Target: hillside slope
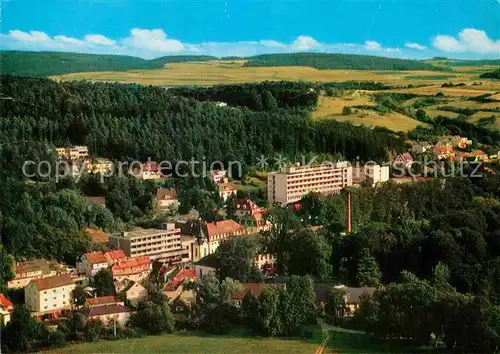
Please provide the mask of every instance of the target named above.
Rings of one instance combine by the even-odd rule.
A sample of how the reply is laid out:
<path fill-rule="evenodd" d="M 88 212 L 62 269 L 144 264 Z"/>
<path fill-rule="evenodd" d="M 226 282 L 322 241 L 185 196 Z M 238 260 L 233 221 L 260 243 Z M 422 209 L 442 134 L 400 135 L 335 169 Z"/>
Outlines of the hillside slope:
<path fill-rule="evenodd" d="M 89 54 L 58 52 L 36 52 L 14 51 L 0 51 L 0 72 L 3 74 L 12 74 L 28 76 L 49 76 L 80 72 L 109 71 L 122 71 L 142 69 L 150 69 L 161 68 L 168 63 L 176 63 L 190 61 L 204 61 L 216 59 L 215 57 L 205 56 L 167 56 L 151 60 L 147 60 L 132 56 Z"/>
<path fill-rule="evenodd" d="M 373 70 L 444 70 L 443 68 L 437 67 L 422 61 L 382 57 L 362 55 L 348 54 L 307 53 L 296 53 L 292 54 L 268 54 L 251 57 L 245 66 L 254 67 L 285 66 L 307 66 L 322 70 L 329 69 Z"/>

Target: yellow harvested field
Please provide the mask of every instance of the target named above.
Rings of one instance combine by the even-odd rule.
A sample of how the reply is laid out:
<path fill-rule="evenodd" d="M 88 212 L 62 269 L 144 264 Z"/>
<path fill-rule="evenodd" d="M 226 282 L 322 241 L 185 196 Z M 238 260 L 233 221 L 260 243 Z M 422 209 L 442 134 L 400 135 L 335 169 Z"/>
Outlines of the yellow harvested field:
<path fill-rule="evenodd" d="M 55 80 L 84 80 L 131 83 L 138 83 L 146 85 L 176 86 L 181 85 L 208 85 L 252 82 L 285 80 L 322 82 L 355 81 L 379 81 L 398 86 L 413 84 L 432 84 L 467 79 L 471 75 L 462 72 L 456 78 L 454 73 L 446 73 L 426 71 L 407 71 L 403 72 L 385 71 L 339 70 L 319 70 L 315 68 L 300 66 L 264 67 L 243 67 L 244 61 L 211 61 L 207 62 L 195 62 L 166 64 L 164 69 L 136 70 L 120 72 L 97 72 L 75 73 L 63 75 L 53 76 Z"/>
<path fill-rule="evenodd" d="M 498 100 L 500 104 L 500 93 L 498 93 L 489 97 L 491 99 Z"/>
<path fill-rule="evenodd" d="M 370 127 L 380 126 L 396 131 L 408 131 L 413 129 L 420 125 L 425 126 L 427 125 L 416 120 L 396 112 L 385 114 L 383 116 L 373 111 L 367 110 L 359 113 L 348 115 L 339 115 L 331 116 L 324 119 L 334 119 L 338 121 L 348 121 L 357 125 L 364 125 Z"/>
<path fill-rule="evenodd" d="M 440 116 L 442 116 L 450 118 L 455 118 L 459 115 L 458 114 L 454 112 L 446 111 L 435 109 L 426 109 L 424 110 L 428 113 L 427 114 L 434 118 Z"/>
<path fill-rule="evenodd" d="M 402 89 L 390 90 L 387 92 L 406 93 L 411 93 L 421 95 L 429 95 L 433 96 L 440 92 L 449 97 L 471 97 L 478 96 L 484 94 L 494 94 L 495 91 L 486 90 L 482 89 L 473 89 L 467 86 L 461 87 L 445 88 L 435 85 L 437 86 L 417 87 L 419 88 Z"/>
<path fill-rule="evenodd" d="M 451 105 L 458 108 L 468 108 L 481 110 L 482 109 L 493 109 L 500 108 L 500 101 L 496 102 L 480 102 L 469 100 L 458 100 L 448 104 L 446 105 Z"/>
<path fill-rule="evenodd" d="M 368 96 L 363 95 L 358 97 L 354 96 L 345 98 L 341 98 L 324 96 L 320 96 L 318 102 L 318 106 L 317 110 L 312 113 L 313 117 L 318 118 L 324 117 L 332 115 L 338 115 L 342 113 L 343 107 L 348 106 L 350 107 L 358 105 L 375 105 Z"/>

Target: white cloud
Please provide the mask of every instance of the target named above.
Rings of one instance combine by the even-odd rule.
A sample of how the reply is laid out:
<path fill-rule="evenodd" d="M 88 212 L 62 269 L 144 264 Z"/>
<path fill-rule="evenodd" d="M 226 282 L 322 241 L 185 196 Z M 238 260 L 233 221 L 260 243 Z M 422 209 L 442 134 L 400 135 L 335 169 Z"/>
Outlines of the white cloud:
<path fill-rule="evenodd" d="M 365 44 L 364 48 L 369 51 L 378 51 L 382 50 L 382 48 L 381 44 L 376 41 L 372 41 L 368 40 L 364 42 L 366 43 Z"/>
<path fill-rule="evenodd" d="M 465 51 L 465 47 L 456 39 L 454 37 L 443 35 L 437 35 L 433 40 L 433 46 L 439 50 L 447 52 L 461 52 Z"/>
<path fill-rule="evenodd" d="M 427 49 L 427 47 L 418 43 L 414 42 L 407 42 L 406 44 L 405 42 L 405 47 L 411 49 L 419 50 L 422 51 Z"/>
<path fill-rule="evenodd" d="M 500 54 L 500 40 L 493 40 L 489 38 L 485 31 L 471 28 L 466 28 L 459 33 L 457 38 L 447 35 L 438 35 L 433 40 L 433 45 L 436 49 L 447 52 L 464 52 L 487 54 L 489 53 L 494 54 Z"/>
<path fill-rule="evenodd" d="M 180 52 L 184 50 L 184 45 L 179 40 L 168 39 L 164 31 L 160 29 L 154 29 L 152 30 L 135 28 L 131 30 L 131 36 L 122 41 L 123 43 L 128 46 L 139 49 L 143 49 L 160 53 Z"/>
<path fill-rule="evenodd" d="M 382 42 L 371 40 L 359 43 L 329 43 L 321 42 L 311 36 L 301 35 L 286 43 L 267 38 L 262 40 L 231 42 L 214 42 L 186 43 L 174 38 L 170 38 L 162 29 L 147 29 L 133 28 L 125 38 L 109 38 L 101 34 L 95 33 L 76 38 L 62 34 L 52 35 L 34 30 L 30 31 L 12 30 L 5 34 L 0 34 L 0 48 L 15 50 L 31 50 L 38 51 L 43 50 L 109 54 L 123 54 L 149 58 L 175 54 L 203 54 L 217 56 L 251 56 L 260 54 L 302 52 L 310 51 L 336 53 L 367 54 L 411 58 L 439 55 L 439 51 L 454 52 L 461 57 L 471 57 L 480 55 L 484 57 L 498 57 L 500 53 L 500 41 L 490 39 L 484 31 L 473 29 L 465 29 L 456 36 L 438 35 L 432 39 L 432 48 L 427 48 L 424 44 L 408 41 L 401 48 L 393 47 L 384 47 Z"/>
<path fill-rule="evenodd" d="M 8 36 L 9 36 L 16 40 L 30 42 L 43 42 L 50 41 L 50 38 L 46 33 L 37 31 L 30 31 L 29 33 L 18 30 L 13 30 L 9 31 Z"/>
<path fill-rule="evenodd" d="M 110 46 L 115 44 L 116 42 L 102 35 L 98 34 L 90 34 L 92 35 L 87 35 L 83 38 L 86 42 L 100 45 L 106 45 Z"/>
<path fill-rule="evenodd" d="M 291 48 L 292 48 L 299 51 L 307 51 L 313 49 L 318 49 L 321 45 L 313 38 L 309 36 L 298 36 L 295 41 L 291 44 Z"/>
<path fill-rule="evenodd" d="M 258 43 L 266 47 L 275 48 L 286 48 L 287 46 L 286 44 L 273 40 L 260 40 Z"/>

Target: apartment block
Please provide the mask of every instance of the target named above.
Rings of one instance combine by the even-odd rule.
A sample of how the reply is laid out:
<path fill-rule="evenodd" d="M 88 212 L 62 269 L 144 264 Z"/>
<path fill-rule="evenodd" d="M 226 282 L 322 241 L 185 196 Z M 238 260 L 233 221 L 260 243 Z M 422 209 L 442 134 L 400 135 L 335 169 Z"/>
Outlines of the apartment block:
<path fill-rule="evenodd" d="M 87 158 L 89 156 L 88 147 L 86 146 L 74 146 L 70 147 L 62 147 L 56 148 L 56 152 L 61 159 L 66 159 L 71 161 L 79 159 Z"/>
<path fill-rule="evenodd" d="M 128 257 L 138 257 L 149 256 L 151 260 L 174 261 L 181 261 L 190 252 L 183 249 L 181 239 L 181 229 L 175 228 L 175 224 L 168 224 L 165 229 L 137 229 L 132 231 L 124 232 L 110 236 L 110 246 L 117 249 L 122 249 Z"/>
<path fill-rule="evenodd" d="M 353 167 L 353 183 L 361 183 L 365 181 L 374 186 L 378 183 L 387 182 L 389 179 L 389 166 L 382 166 L 375 164 L 367 164 L 362 166 L 357 167 Z"/>
<path fill-rule="evenodd" d="M 32 280 L 25 288 L 25 305 L 33 312 L 35 312 L 39 315 L 50 313 L 59 312 L 63 310 L 69 310 L 71 307 L 71 301 L 72 291 L 76 285 L 70 275 L 67 274 L 45 278 Z"/>
<path fill-rule="evenodd" d="M 317 165 L 297 166 L 284 167 L 278 172 L 273 172 L 268 174 L 267 184 L 268 200 L 271 205 L 275 203 L 284 205 L 298 201 L 310 192 L 314 192 L 324 194 L 332 194 L 340 192 L 342 188 L 352 185 L 352 167 L 346 162 L 340 162 Z"/>
<path fill-rule="evenodd" d="M 14 265 L 13 270 L 15 274 L 15 277 L 7 282 L 7 288 L 25 288 L 31 280 L 44 278 L 57 275 L 66 272 L 64 268 L 56 261 L 52 260 L 35 259 L 23 262 L 18 262 Z"/>

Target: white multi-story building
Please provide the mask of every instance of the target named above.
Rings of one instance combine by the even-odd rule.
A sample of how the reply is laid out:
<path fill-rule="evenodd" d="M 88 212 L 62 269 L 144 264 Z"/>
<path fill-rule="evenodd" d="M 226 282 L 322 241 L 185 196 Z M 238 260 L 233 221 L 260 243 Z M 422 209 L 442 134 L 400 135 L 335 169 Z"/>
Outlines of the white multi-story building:
<path fill-rule="evenodd" d="M 72 292 L 76 285 L 69 274 L 62 275 L 32 280 L 25 288 L 25 303 L 29 310 L 40 315 L 58 312 L 65 310 L 69 310 L 71 307 L 71 301 Z"/>
<path fill-rule="evenodd" d="M 271 205 L 275 203 L 284 205 L 298 201 L 310 192 L 314 192 L 324 194 L 332 194 L 340 192 L 343 188 L 352 185 L 352 167 L 346 162 L 340 162 L 338 163 L 330 163 L 318 165 L 296 166 L 283 167 L 279 172 L 272 172 L 268 174 L 267 182 L 268 200 Z"/>
<path fill-rule="evenodd" d="M 387 182 L 389 179 L 389 166 L 382 166 L 375 164 L 365 164 L 365 165 L 353 168 L 353 183 L 361 183 L 365 181 L 369 183 L 374 186 L 378 183 Z"/>
<path fill-rule="evenodd" d="M 77 262 L 77 269 L 80 274 L 84 274 L 89 277 L 92 277 L 98 272 L 102 269 L 105 269 L 109 267 L 108 261 L 103 252 L 91 252 L 89 253 L 85 253 L 81 258 L 81 262 Z"/>
<path fill-rule="evenodd" d="M 124 250 L 125 254 L 129 257 L 138 257 L 149 256 L 151 260 L 180 261 L 190 255 L 188 250 L 183 249 L 181 239 L 181 229 L 175 228 L 175 224 L 167 224 L 167 229 L 139 229 L 110 236 L 110 245 L 115 248 Z"/>

